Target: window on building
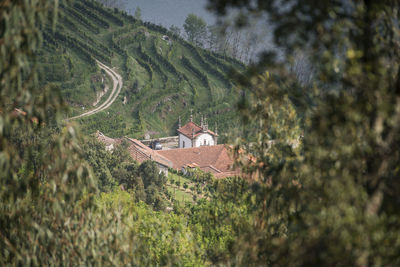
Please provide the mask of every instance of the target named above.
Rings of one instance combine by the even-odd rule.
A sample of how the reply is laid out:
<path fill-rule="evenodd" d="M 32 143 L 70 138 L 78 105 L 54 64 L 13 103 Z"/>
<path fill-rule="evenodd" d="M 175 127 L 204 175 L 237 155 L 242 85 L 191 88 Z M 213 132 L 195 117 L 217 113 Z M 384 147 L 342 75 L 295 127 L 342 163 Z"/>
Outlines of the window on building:
<path fill-rule="evenodd" d="M 204 139 L 204 145 L 206 145 L 206 139 Z"/>
<path fill-rule="evenodd" d="M 185 148 L 185 141 L 183 141 L 183 143 L 182 147 Z"/>

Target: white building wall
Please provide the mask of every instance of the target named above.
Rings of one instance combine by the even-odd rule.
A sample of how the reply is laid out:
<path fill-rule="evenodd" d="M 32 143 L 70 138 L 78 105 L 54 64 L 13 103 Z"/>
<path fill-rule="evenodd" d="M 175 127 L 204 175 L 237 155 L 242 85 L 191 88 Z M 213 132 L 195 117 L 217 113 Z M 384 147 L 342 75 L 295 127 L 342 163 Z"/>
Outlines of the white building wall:
<path fill-rule="evenodd" d="M 188 148 L 192 147 L 192 141 L 187 137 L 181 134 L 179 134 L 179 148 L 184 148 Z M 183 141 L 185 144 L 185 146 L 183 147 Z"/>
<path fill-rule="evenodd" d="M 168 176 L 168 167 L 165 166 L 157 163 L 158 169 L 159 167 L 159 171 L 160 175 L 162 173 L 164 173 L 165 176 Z"/>
<path fill-rule="evenodd" d="M 213 146 L 214 144 L 214 140 L 213 136 L 207 133 L 203 133 L 205 134 L 202 134 L 195 139 L 195 147 L 203 146 L 205 145 L 209 146 Z M 205 140 L 205 144 L 204 142 Z"/>

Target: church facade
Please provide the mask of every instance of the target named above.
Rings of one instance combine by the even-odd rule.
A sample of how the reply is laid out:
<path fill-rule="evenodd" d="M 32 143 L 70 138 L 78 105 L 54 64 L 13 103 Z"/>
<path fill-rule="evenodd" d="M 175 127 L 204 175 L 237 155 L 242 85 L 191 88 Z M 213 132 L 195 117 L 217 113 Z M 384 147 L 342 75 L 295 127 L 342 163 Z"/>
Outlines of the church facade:
<path fill-rule="evenodd" d="M 201 124 L 199 125 L 193 122 L 192 116 L 188 123 L 181 127 L 179 122 L 178 135 L 178 148 L 188 148 L 204 146 L 212 146 L 217 145 L 218 139 L 217 128 L 215 132 L 208 129 L 208 125 L 207 120 L 201 119 Z"/>

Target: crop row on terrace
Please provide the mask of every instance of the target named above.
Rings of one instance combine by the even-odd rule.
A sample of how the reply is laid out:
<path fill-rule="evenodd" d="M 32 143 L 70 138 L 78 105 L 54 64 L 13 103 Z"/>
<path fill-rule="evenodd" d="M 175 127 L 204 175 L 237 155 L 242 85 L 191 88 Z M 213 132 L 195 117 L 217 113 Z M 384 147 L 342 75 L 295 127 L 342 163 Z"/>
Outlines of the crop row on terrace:
<path fill-rule="evenodd" d="M 120 55 L 124 57 L 127 56 L 127 53 L 125 49 L 121 47 L 119 43 L 116 41 L 114 37 L 111 37 L 111 41 L 112 49 L 114 50 Z"/>
<path fill-rule="evenodd" d="M 141 59 L 150 65 L 152 69 L 159 73 L 160 76 L 163 82 L 166 82 L 168 78 L 167 76 L 162 70 L 159 64 L 151 58 L 143 48 L 141 44 L 139 44 L 139 46 L 137 50 L 137 53 Z"/>
<path fill-rule="evenodd" d="M 189 59 L 188 59 L 184 56 L 182 56 L 182 61 L 181 59 L 182 64 L 190 70 L 202 83 L 206 88 L 210 89 L 209 81 L 206 75 L 194 66 L 192 64 Z"/>
<path fill-rule="evenodd" d="M 79 12 L 78 12 L 71 8 L 62 4 L 60 4 L 60 8 L 61 7 L 64 14 L 62 15 L 65 16 L 71 16 L 87 29 L 91 32 L 95 34 L 99 34 L 100 33 L 100 29 L 92 23 Z"/>
<path fill-rule="evenodd" d="M 166 69 L 180 80 L 183 78 L 181 73 L 167 60 L 161 55 L 159 54 L 157 50 L 156 45 L 154 38 L 153 37 L 150 47 L 150 51 L 151 53 L 158 62 L 160 62 L 160 65 Z"/>
<path fill-rule="evenodd" d="M 149 75 L 150 81 L 153 80 L 153 73 L 151 67 L 146 62 L 139 58 L 136 58 L 136 60 L 140 66 L 141 66 L 147 71 Z"/>
<path fill-rule="evenodd" d="M 187 42 L 183 42 L 182 44 L 188 49 L 189 49 L 191 53 L 194 58 L 204 70 L 205 70 L 216 77 L 220 80 L 222 80 L 228 88 L 232 86 L 231 85 L 230 83 L 226 78 L 224 74 L 223 74 L 218 70 L 214 68 L 214 67 L 204 60 L 204 59 L 199 53 L 197 48 L 191 44 Z"/>
<path fill-rule="evenodd" d="M 115 15 L 109 10 L 105 8 L 94 2 L 86 1 L 82 1 L 83 4 L 94 10 L 101 15 L 114 23 L 119 26 L 124 26 L 124 24 L 123 20 L 122 20 Z M 114 13 L 116 13 L 115 11 L 114 9 Z"/>
<path fill-rule="evenodd" d="M 222 54 L 217 53 L 212 51 L 205 51 L 205 53 L 209 53 L 215 57 L 221 60 L 227 61 L 234 65 L 243 69 L 245 68 L 245 65 L 240 61 L 232 57 Z"/>
<path fill-rule="evenodd" d="M 76 1 L 73 5 L 73 8 L 79 11 L 84 14 L 102 28 L 107 29 L 110 27 L 110 24 L 106 21 L 101 18 L 95 13 L 90 10 L 85 6 L 80 4 L 77 2 Z"/>
<path fill-rule="evenodd" d="M 108 47 L 97 41 L 96 41 L 72 21 L 65 17 L 61 19 L 69 26 L 67 28 L 60 26 L 63 30 L 67 29 L 80 37 L 81 41 L 91 45 L 92 47 L 96 47 L 98 50 L 107 55 L 110 56 L 112 55 L 112 52 Z"/>
<path fill-rule="evenodd" d="M 104 62 L 109 64 L 111 62 L 111 58 L 98 51 L 92 47 L 82 42 L 70 35 L 67 35 L 60 32 L 62 31 L 56 31 L 54 34 L 55 39 L 69 47 L 77 51 L 83 56 L 94 66 L 95 62 L 94 58 L 98 59 Z"/>

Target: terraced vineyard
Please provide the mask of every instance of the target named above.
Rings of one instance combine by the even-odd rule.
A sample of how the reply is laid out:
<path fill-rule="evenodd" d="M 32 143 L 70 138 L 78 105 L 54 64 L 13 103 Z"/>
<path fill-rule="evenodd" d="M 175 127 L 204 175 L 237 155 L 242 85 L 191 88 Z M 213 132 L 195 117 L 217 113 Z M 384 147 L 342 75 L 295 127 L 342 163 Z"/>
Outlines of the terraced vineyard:
<path fill-rule="evenodd" d="M 76 1 L 68 5 L 60 3 L 61 13 L 56 27 L 48 26 L 43 36 L 44 42 L 43 52 L 40 57 L 43 72 L 42 83 L 53 83 L 59 86 L 62 94 L 71 108 L 66 117 L 76 116 L 94 108 L 93 104 L 105 86 L 112 87 L 112 83 L 97 65 L 96 59 L 109 66 L 122 75 L 124 87 L 116 100 L 109 108 L 92 116 L 79 119 L 83 130 L 88 133 L 99 130 L 110 136 L 120 136 L 125 135 L 140 138 L 147 132 L 151 132 L 155 136 L 174 134 L 178 123 L 178 116 L 187 121 L 192 108 L 195 115 L 201 113 L 209 118 L 210 129 L 217 123 L 221 132 L 227 132 L 236 125 L 235 105 L 237 98 L 233 85 L 227 77 L 228 71 L 232 68 L 244 70 L 244 66 L 239 62 L 194 46 L 160 26 L 139 21 L 119 10 L 106 8 L 94 1 Z M 108 98 L 105 94 L 95 106 L 99 106 Z M 162 39 L 165 34 L 170 40 Z"/>

